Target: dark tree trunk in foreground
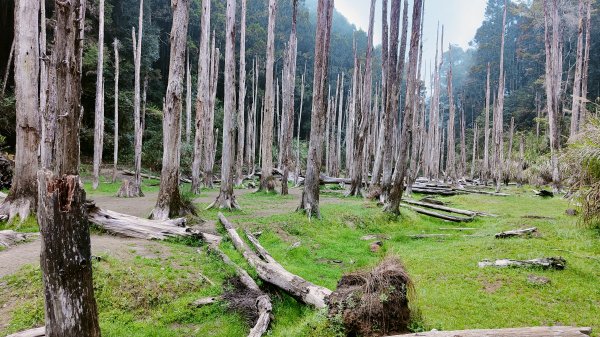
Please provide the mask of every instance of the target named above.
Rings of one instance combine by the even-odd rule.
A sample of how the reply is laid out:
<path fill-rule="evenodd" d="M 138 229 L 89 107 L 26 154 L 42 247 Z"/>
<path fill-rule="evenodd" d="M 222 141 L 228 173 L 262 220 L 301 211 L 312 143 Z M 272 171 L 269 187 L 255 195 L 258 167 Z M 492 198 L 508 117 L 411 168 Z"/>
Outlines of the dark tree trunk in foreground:
<path fill-rule="evenodd" d="M 81 52 L 83 41 L 79 38 L 83 23 L 80 19 L 85 7 L 79 0 L 63 3 L 56 0 L 56 18 L 54 37 L 54 46 L 48 68 L 48 95 L 47 112 L 56 119 L 56 130 L 49 142 L 50 151 L 44 154 L 47 158 L 42 158 L 42 162 L 50 164 L 38 172 L 38 221 L 42 238 L 41 265 L 44 283 L 46 330 L 46 336 L 55 337 L 94 337 L 100 335 L 92 278 L 91 248 L 85 203 L 85 193 L 78 175 L 79 163 L 79 136 L 81 105 Z M 37 12 L 32 17 L 37 17 Z"/>
<path fill-rule="evenodd" d="M 314 75 L 313 82 L 313 97 L 311 117 L 310 141 L 309 145 L 305 183 L 301 201 L 298 209 L 307 213 L 309 217 L 314 216 L 320 218 L 319 197 L 320 175 L 322 160 L 322 148 L 325 124 L 327 79 L 328 75 L 329 53 L 334 0 L 319 0 L 317 12 L 317 25 L 315 45 Z"/>
<path fill-rule="evenodd" d="M 182 110 L 183 84 L 185 69 L 185 56 L 189 14 L 189 0 L 172 0 L 173 23 L 170 36 L 171 47 L 168 82 L 163 111 L 163 156 L 160 187 L 157 203 L 152 213 L 152 219 L 162 220 L 180 215 L 182 209 L 179 188 L 179 179 L 181 114 Z"/>
<path fill-rule="evenodd" d="M 24 221 L 37 206 L 37 190 L 36 173 L 39 166 L 37 153 L 40 140 L 40 124 L 38 98 L 39 70 L 38 19 L 40 6 L 38 0 L 21 0 L 15 2 L 15 88 L 16 110 L 16 142 L 15 165 L 12 186 L 8 196 L 0 206 L 0 215 L 8 215 L 11 221 L 16 214 Z"/>
<path fill-rule="evenodd" d="M 273 124 L 275 103 L 274 98 L 273 71 L 274 65 L 274 35 L 277 7 L 277 0 L 269 0 L 269 7 L 268 31 L 267 44 L 266 65 L 265 82 L 265 108 L 264 119 L 262 119 L 261 146 L 262 157 L 261 161 L 261 174 L 259 190 L 271 192 L 275 190 L 275 183 L 272 174 L 273 161 L 272 158 L 273 136 Z"/>
<path fill-rule="evenodd" d="M 227 0 L 226 26 L 225 67 L 225 88 L 229 88 L 232 90 L 226 90 L 224 100 L 223 133 L 222 159 L 221 162 L 221 179 L 220 192 L 215 201 L 209 207 L 217 206 L 222 209 L 235 209 L 239 208 L 233 192 L 234 174 L 235 146 L 235 112 L 236 108 L 235 103 L 235 53 L 234 49 L 235 45 L 235 27 L 236 5 L 235 0 Z"/>
<path fill-rule="evenodd" d="M 401 141 L 399 145 L 399 151 L 392 180 L 393 182 L 387 204 L 385 206 L 385 211 L 398 215 L 400 213 L 399 208 L 404 188 L 404 179 L 406 175 L 408 162 L 410 159 L 410 149 L 413 136 L 411 128 L 413 118 L 415 114 L 414 108 L 419 105 L 413 104 L 418 98 L 418 93 L 417 64 L 419 52 L 420 38 L 420 28 L 422 9 L 422 0 L 415 0 L 413 7 L 411 34 L 411 39 L 409 53 L 409 60 L 407 72 L 407 89 L 404 116 L 402 124 Z"/>

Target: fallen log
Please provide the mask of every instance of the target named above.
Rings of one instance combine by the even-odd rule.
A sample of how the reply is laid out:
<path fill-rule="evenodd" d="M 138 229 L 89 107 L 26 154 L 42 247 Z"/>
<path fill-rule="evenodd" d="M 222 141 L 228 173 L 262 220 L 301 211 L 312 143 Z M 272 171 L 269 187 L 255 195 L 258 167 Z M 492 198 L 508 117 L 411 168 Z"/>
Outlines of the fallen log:
<path fill-rule="evenodd" d="M 485 191 L 469 189 L 462 189 L 460 190 L 467 193 L 476 194 L 488 195 L 497 196 L 511 196 L 508 194 L 504 193 L 500 193 Z"/>
<path fill-rule="evenodd" d="M 587 327 L 553 326 L 551 327 L 534 327 L 520 328 L 498 329 L 485 329 L 471 330 L 449 331 L 437 331 L 423 332 L 393 336 L 390 337 L 406 337 L 410 336 L 431 337 L 508 337 L 580 337 L 589 336 L 591 333 L 591 328 Z"/>
<path fill-rule="evenodd" d="M 26 240 L 33 236 L 37 236 L 37 234 L 31 234 L 15 232 L 11 230 L 0 230 L 0 247 L 8 248 Z"/>
<path fill-rule="evenodd" d="M 246 286 L 247 288 L 260 293 L 255 302 L 258 318 L 248 336 L 251 337 L 260 337 L 266 332 L 270 323 L 272 308 L 271 298 L 266 294 L 262 292 L 252 277 L 243 269 L 235 263 L 224 253 L 218 248 L 221 238 L 210 234 L 202 233 L 202 236 L 205 242 L 209 243 L 208 246 L 211 251 L 215 253 L 227 264 L 233 267 L 242 284 Z"/>
<path fill-rule="evenodd" d="M 566 265 L 566 261 L 561 257 L 550 257 L 548 258 L 542 258 L 527 260 L 522 260 L 502 259 L 494 261 L 484 260 L 478 263 L 479 268 L 492 267 L 539 267 L 545 269 L 553 269 L 560 270 L 564 269 Z"/>
<path fill-rule="evenodd" d="M 150 220 L 116 212 L 99 208 L 92 203 L 88 203 L 88 220 L 107 232 L 127 237 L 153 240 L 151 239 L 163 240 L 174 237 L 191 237 L 199 235 L 190 228 L 186 226 L 185 218 L 181 218 L 164 220 Z"/>
<path fill-rule="evenodd" d="M 220 296 L 216 296 L 214 297 L 207 297 L 198 299 L 191 303 L 192 306 L 198 308 L 218 302 L 221 298 Z"/>
<path fill-rule="evenodd" d="M 24 331 L 9 335 L 6 337 L 44 337 L 45 335 L 45 327 L 38 327 L 40 328 L 36 328 Z"/>
<path fill-rule="evenodd" d="M 530 228 L 506 231 L 499 233 L 495 234 L 496 239 L 497 238 L 507 238 L 511 237 L 528 236 L 538 232 L 537 227 L 534 227 Z"/>
<path fill-rule="evenodd" d="M 477 230 L 478 228 L 459 227 L 458 227 L 455 227 L 451 228 L 439 228 L 439 230 L 449 230 L 464 231 Z"/>
<path fill-rule="evenodd" d="M 404 202 L 413 205 L 421 206 L 424 207 L 443 211 L 453 213 L 470 216 L 471 217 L 478 215 L 478 213 L 473 211 L 465 210 L 454 208 L 449 207 L 441 205 L 434 205 L 429 203 L 421 202 L 415 200 L 407 199 L 403 199 Z"/>
<path fill-rule="evenodd" d="M 144 178 L 149 179 L 160 180 L 160 177 L 158 176 L 142 173 L 139 175 Z M 122 172 L 124 175 L 131 176 L 135 176 L 135 172 L 134 171 L 126 170 L 122 170 Z M 180 181 L 184 183 L 191 183 L 191 179 L 185 178 L 180 176 Z"/>
<path fill-rule="evenodd" d="M 550 198 L 554 197 L 554 193 L 550 191 L 546 190 L 539 190 L 541 191 L 535 190 L 531 190 L 533 191 L 535 195 L 545 198 Z"/>
<path fill-rule="evenodd" d="M 258 245 L 262 251 L 270 257 L 268 262 L 262 259 L 252 250 L 246 244 L 237 233 L 232 223 L 227 220 L 222 213 L 218 213 L 219 219 L 223 225 L 231 239 L 235 247 L 243 256 L 248 261 L 251 266 L 255 268 L 259 277 L 265 281 L 279 287 L 304 302 L 317 308 L 326 308 L 326 300 L 332 292 L 331 290 L 314 284 L 288 271 L 271 257 L 262 246 Z"/>
<path fill-rule="evenodd" d="M 402 202 L 401 206 L 408 208 L 418 213 L 429 216 L 452 222 L 469 222 L 473 220 L 473 217 L 463 218 L 465 217 L 458 217 L 432 211 L 422 208 L 413 206 L 403 203 Z"/>
<path fill-rule="evenodd" d="M 417 193 L 429 195 L 453 196 L 458 194 L 456 191 L 448 189 L 449 190 L 439 189 L 427 188 L 417 187 L 413 187 L 412 190 L 413 193 Z"/>

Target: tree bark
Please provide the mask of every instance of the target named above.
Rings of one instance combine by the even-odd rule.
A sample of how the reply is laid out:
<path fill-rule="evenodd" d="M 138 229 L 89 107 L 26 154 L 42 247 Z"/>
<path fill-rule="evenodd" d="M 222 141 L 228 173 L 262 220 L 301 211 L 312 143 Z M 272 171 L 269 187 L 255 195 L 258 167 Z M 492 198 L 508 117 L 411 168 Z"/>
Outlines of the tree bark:
<path fill-rule="evenodd" d="M 210 36 L 210 12 L 211 0 L 202 0 L 202 10 L 199 52 L 197 90 L 195 124 L 194 153 L 192 165 L 192 179 L 191 192 L 195 194 L 200 194 L 200 180 L 201 162 L 204 145 L 203 141 L 205 137 L 205 132 L 212 132 L 212 130 L 205 130 L 206 126 L 205 121 L 208 114 L 210 92 L 209 87 L 210 59 L 209 55 L 210 51 L 210 46 L 209 42 Z"/>
<path fill-rule="evenodd" d="M 16 123 L 16 141 L 15 164 L 11 189 L 5 199 L 0 205 L 0 215 L 7 215 L 11 221 L 17 214 L 23 222 L 37 206 L 37 190 L 36 173 L 39 166 L 38 157 L 38 148 L 40 140 L 40 120 L 38 100 L 39 70 L 39 50 L 38 21 L 40 6 L 38 0 L 23 0 L 15 2 L 15 29 L 14 44 L 15 64 L 14 71 L 15 75 Z"/>
<path fill-rule="evenodd" d="M 313 100 L 312 104 L 310 138 L 308 153 L 305 183 L 301 201 L 298 210 L 306 212 L 309 218 L 313 216 L 320 218 L 319 197 L 319 180 L 322 161 L 322 148 L 326 107 L 325 106 L 325 91 L 327 87 L 327 81 L 329 65 L 329 52 L 334 2 L 334 0 L 319 0 L 317 12 L 317 26 L 315 44 L 315 50 L 313 88 Z"/>
<path fill-rule="evenodd" d="M 237 116 L 237 145 L 235 171 L 235 184 L 240 185 L 243 180 L 244 152 L 245 130 L 245 110 L 246 88 L 246 57 L 245 53 L 246 33 L 246 22 L 247 0 L 242 0 L 240 28 L 240 52 L 239 78 L 238 80 L 239 86 Z M 250 166 L 246 169 L 250 170 Z"/>
<path fill-rule="evenodd" d="M 507 9 L 507 1 L 505 0 L 504 3 L 504 10 L 501 37 L 500 69 L 497 96 L 494 115 L 494 168 L 495 172 L 494 176 L 496 185 L 496 193 L 500 192 L 501 183 L 503 176 L 504 157 L 503 153 L 504 149 L 503 142 L 503 117 L 504 101 L 505 83 L 504 60 L 505 33 Z"/>
<path fill-rule="evenodd" d="M 588 85 L 589 71 L 590 54 L 591 38 L 591 24 L 592 0 L 588 0 L 587 3 L 586 15 L 585 30 L 586 31 L 585 46 L 583 61 L 582 78 L 582 86 L 581 95 L 585 102 L 581 105 L 580 112 L 580 120 L 579 125 L 582 125 L 587 122 L 589 115 L 587 108 Z"/>
<path fill-rule="evenodd" d="M 384 210 L 397 215 L 399 214 L 399 208 L 404 188 L 404 179 L 406 175 L 407 166 L 410 159 L 410 147 L 413 136 L 411 128 L 415 106 L 414 101 L 418 99 L 417 69 L 420 41 L 420 29 L 422 9 L 422 0 L 415 0 L 413 7 L 411 34 L 411 39 L 409 53 L 409 62 L 407 72 L 407 89 L 404 116 L 402 126 L 401 141 L 399 145 L 399 151 L 396 162 L 393 177 L 393 183 L 390 192 L 388 202 L 385 206 Z"/>
<path fill-rule="evenodd" d="M 171 5 L 173 16 L 173 23 L 170 36 L 171 49 L 167 90 L 165 96 L 165 104 L 163 110 L 163 156 L 160 187 L 157 202 L 151 216 L 153 219 L 164 220 L 170 217 L 181 215 L 182 210 L 179 187 L 180 141 L 181 118 L 183 89 L 183 79 L 185 71 L 185 56 L 189 17 L 189 0 L 172 0 Z"/>
<path fill-rule="evenodd" d="M 292 144 L 294 125 L 294 119 L 296 67 L 297 43 L 296 31 L 297 11 L 297 0 L 293 0 L 292 28 L 288 44 L 286 59 L 284 63 L 284 74 L 285 78 L 282 79 L 283 91 L 283 104 L 282 123 L 281 127 L 282 131 L 282 171 L 283 169 L 281 195 L 288 195 L 288 188 L 287 183 L 290 169 L 292 165 Z"/>
<path fill-rule="evenodd" d="M 112 183 L 116 182 L 117 172 L 118 157 L 119 139 L 119 41 L 116 37 L 113 42 L 115 58 L 114 64 L 115 68 L 114 97 L 114 141 L 113 164 L 113 174 Z"/>
<path fill-rule="evenodd" d="M 225 88 L 229 88 L 232 90 L 226 90 L 224 100 L 223 133 L 223 137 L 221 167 L 221 177 L 220 192 L 216 199 L 208 208 L 217 207 L 230 210 L 239 208 L 233 192 L 234 177 L 235 145 L 235 112 L 236 108 L 235 103 L 235 66 L 235 30 L 236 0 L 227 0 L 226 22 L 225 71 Z"/>
<path fill-rule="evenodd" d="M 376 0 L 371 0 L 371 4 L 370 11 L 365 62 L 365 72 L 362 84 L 362 90 L 359 113 L 357 122 L 358 128 L 357 133 L 355 136 L 354 165 L 352 175 L 352 183 L 347 194 L 349 196 L 362 196 L 363 174 L 364 165 L 363 160 L 365 153 L 365 144 L 368 137 L 368 128 L 371 106 L 372 84 L 372 65 L 373 43 L 373 32 L 375 8 Z"/>
<path fill-rule="evenodd" d="M 449 102 L 449 117 L 447 127 L 447 143 L 446 178 L 447 181 L 451 181 L 453 185 L 458 185 L 458 176 L 456 168 L 456 160 L 455 131 L 455 109 L 456 109 L 454 101 L 453 84 L 453 79 L 451 55 L 452 48 L 450 44 L 448 54 L 450 59 L 449 64 L 449 69 L 447 75 L 447 87 Z"/>
<path fill-rule="evenodd" d="M 489 119 L 490 97 L 490 64 L 488 61 L 487 68 L 486 93 L 485 104 L 485 115 L 484 138 L 484 142 L 483 165 L 483 170 L 482 177 L 484 182 L 487 186 L 487 181 L 490 176 L 489 148 L 489 138 L 490 134 L 489 127 Z M 539 128 L 539 121 L 538 126 Z"/>
<path fill-rule="evenodd" d="M 99 20 L 98 25 L 99 29 L 98 38 L 98 50 L 96 86 L 95 115 L 94 140 L 93 168 L 92 177 L 92 189 L 96 190 L 99 183 L 100 168 L 102 161 L 103 144 L 104 134 L 104 79 L 103 75 L 104 65 L 104 0 L 99 0 Z"/>
<path fill-rule="evenodd" d="M 478 148 L 479 134 L 478 125 L 475 123 L 473 130 L 473 139 L 472 156 L 471 169 L 471 173 L 470 175 L 472 179 L 475 179 L 476 173 L 476 162 L 478 158 Z"/>
<path fill-rule="evenodd" d="M 191 69 L 189 61 L 189 50 L 186 54 L 186 105 L 185 103 L 186 111 L 186 115 L 185 134 L 186 144 L 190 144 L 191 133 L 191 129 L 192 109 L 191 104 L 192 106 L 192 97 L 191 74 Z"/>
<path fill-rule="evenodd" d="M 275 188 L 275 183 L 271 173 L 273 165 L 272 155 L 273 139 L 273 133 L 274 103 L 274 86 L 273 79 L 274 57 L 274 41 L 277 4 L 277 0 L 269 0 L 268 28 L 266 60 L 265 87 L 265 108 L 264 119 L 262 120 L 261 145 L 262 158 L 261 167 L 262 174 L 260 181 L 259 190 L 262 191 L 274 192 Z"/>
<path fill-rule="evenodd" d="M 210 64 L 209 103 L 203 119 L 205 123 L 204 140 L 202 141 L 203 147 L 203 159 L 204 167 L 203 171 L 204 175 L 204 185 L 208 188 L 213 188 L 213 174 L 216 152 L 216 148 L 218 141 L 218 130 L 214 130 L 214 118 L 216 97 L 220 60 L 220 52 L 219 48 L 216 48 L 215 35 L 215 31 L 212 32 L 212 47 Z"/>
<path fill-rule="evenodd" d="M 252 84 L 252 106 L 249 112 L 248 116 L 246 136 L 246 148 L 245 152 L 246 156 L 246 166 L 248 170 L 248 175 L 253 175 L 255 171 L 255 155 L 256 133 L 255 129 L 256 123 L 256 118 L 258 102 L 258 67 L 258 63 L 256 59 L 254 59 L 253 69 Z"/>
<path fill-rule="evenodd" d="M 569 137 L 572 139 L 578 133 L 579 129 L 580 115 L 582 95 L 582 79 L 583 75 L 584 41 L 583 37 L 584 31 L 584 0 L 578 0 L 578 25 L 577 44 L 576 59 L 574 79 L 573 85 L 571 113 L 570 133 Z"/>
<path fill-rule="evenodd" d="M 460 110 L 461 114 L 460 119 L 461 130 L 460 139 L 460 151 L 461 157 L 460 174 L 460 178 L 464 178 L 466 175 L 466 167 L 467 163 L 466 156 L 466 138 L 465 140 L 466 134 L 466 124 L 464 106 L 464 95 L 463 97 Z"/>
<path fill-rule="evenodd" d="M 141 162 L 143 133 L 143 125 L 140 108 L 141 94 L 140 74 L 143 27 L 143 0 L 140 0 L 140 5 L 138 23 L 137 43 L 136 40 L 136 35 L 135 30 L 132 26 L 132 35 L 134 59 L 134 164 L 136 174 L 134 178 L 134 182 L 132 192 L 128 197 L 139 197 L 143 196 L 141 188 Z"/>

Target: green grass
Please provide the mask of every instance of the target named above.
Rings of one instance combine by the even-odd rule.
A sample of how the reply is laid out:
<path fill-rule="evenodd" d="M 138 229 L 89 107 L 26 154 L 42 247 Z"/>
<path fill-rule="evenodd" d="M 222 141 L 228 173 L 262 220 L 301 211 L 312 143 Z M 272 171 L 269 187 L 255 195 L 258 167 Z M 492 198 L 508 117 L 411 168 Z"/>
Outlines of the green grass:
<path fill-rule="evenodd" d="M 35 216 L 29 216 L 26 220 L 21 222 L 19 217 L 16 218 L 11 222 L 6 221 L 0 222 L 0 230 L 13 230 L 18 232 L 31 233 L 39 232 L 39 227 Z"/>
<path fill-rule="evenodd" d="M 413 326 L 418 329 L 460 329 L 513 327 L 562 324 L 593 327 L 596 336 L 600 329 L 600 234 L 596 231 L 579 226 L 575 218 L 564 215 L 570 203 L 562 198 L 544 199 L 532 196 L 528 189 L 511 188 L 509 197 L 468 195 L 440 198 L 455 207 L 494 213 L 500 217 L 480 217 L 468 224 L 448 223 L 404 210 L 399 218 L 386 215 L 372 202 L 356 198 L 344 198 L 339 191 L 327 190 L 321 195 L 329 201 L 321 207 L 323 220 L 309 219 L 295 212 L 280 214 L 282 205 L 289 209 L 298 202 L 294 197 L 260 193 L 237 195 L 242 210 L 226 214 L 239 227 L 262 231 L 260 242 L 287 269 L 317 284 L 333 289 L 342 274 L 376 265 L 385 255 L 394 254 L 402 259 L 415 284 L 416 294 L 411 304 L 419 314 Z M 222 281 L 232 271 L 202 249 L 186 246 L 186 242 L 169 242 L 170 256 L 158 259 L 137 257 L 128 261 L 118 261 L 109 256 L 94 265 L 94 276 L 102 330 L 104 336 L 245 336 L 249 330 L 239 315 L 227 310 L 223 304 L 197 309 L 189 308 L 188 303 L 203 296 L 220 294 Z M 0 280 L 0 307 L 12 299 L 17 301 L 7 333 L 41 324 L 43 317 L 42 291 L 39 268 L 26 267 L 15 275 Z M 340 333 L 324 314 L 299 303 L 290 296 L 266 286 L 272 296 L 274 307 L 270 336 L 336 336 Z M 548 271 L 537 269 L 479 269 L 477 261 L 503 258 L 526 259 L 562 255 L 568 262 L 564 271 Z M 542 236 L 528 239 L 496 240 L 492 234 L 522 226 L 537 226 Z M 370 241 L 359 240 L 365 234 L 382 234 L 389 237 L 377 254 L 369 250 Z M 220 246 L 234 261 L 256 275 L 226 239 Z M 414 240 L 408 236 L 423 233 L 454 234 L 448 238 Z M 533 285 L 526 281 L 529 275 L 544 276 L 552 281 L 547 286 Z M 114 194 L 116 187 L 101 183 L 102 189 L 92 193 Z M 475 227 L 471 232 L 443 231 L 442 227 Z M 218 210 L 208 210 L 200 213 L 204 219 L 215 220 Z M 202 284 L 196 273 L 207 275 L 216 285 Z M 528 219 L 527 215 L 545 216 L 549 219 Z"/>

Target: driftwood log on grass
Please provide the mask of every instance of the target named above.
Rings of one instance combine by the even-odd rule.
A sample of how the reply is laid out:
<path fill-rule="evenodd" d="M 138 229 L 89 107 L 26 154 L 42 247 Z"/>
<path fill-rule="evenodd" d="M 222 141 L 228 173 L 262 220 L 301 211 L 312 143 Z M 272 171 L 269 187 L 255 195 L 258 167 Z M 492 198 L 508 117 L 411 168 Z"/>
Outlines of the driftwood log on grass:
<path fill-rule="evenodd" d="M 566 261 L 561 257 L 549 257 L 547 258 L 542 258 L 527 260 L 522 260 L 502 259 L 494 261 L 486 260 L 479 262 L 478 264 L 480 268 L 489 267 L 537 267 L 545 269 L 553 269 L 560 270 L 564 269 L 566 265 Z"/>
<path fill-rule="evenodd" d="M 6 337 L 44 337 L 45 335 L 45 327 L 41 327 L 37 328 L 31 329 L 28 330 L 9 335 Z"/>
<path fill-rule="evenodd" d="M 469 222 L 473 220 L 473 217 L 459 217 L 451 215 L 436 212 L 426 209 L 409 205 L 405 203 L 402 203 L 401 205 L 418 213 L 440 219 L 453 222 Z"/>
<path fill-rule="evenodd" d="M 500 233 L 495 234 L 496 239 L 497 238 L 506 238 L 513 237 L 526 236 L 530 236 L 536 233 L 538 233 L 537 227 L 533 227 L 531 228 L 505 231 Z"/>
<path fill-rule="evenodd" d="M 4 247 L 8 248 L 21 242 L 25 241 L 29 238 L 33 236 L 37 236 L 37 234 L 30 234 L 15 232 L 11 230 L 0 230 L 0 247 Z"/>
<path fill-rule="evenodd" d="M 400 335 L 390 337 L 408 337 L 408 336 L 433 337 L 510 337 L 583 337 L 591 335 L 591 328 L 587 327 L 553 326 L 549 327 L 532 327 L 520 328 L 498 329 L 490 329 L 451 331 L 441 331 L 421 332 L 417 333 Z"/>
<path fill-rule="evenodd" d="M 144 178 L 149 179 L 160 180 L 160 177 L 158 176 L 142 173 L 139 175 Z M 121 172 L 125 175 L 130 176 L 135 176 L 135 172 L 128 170 L 124 170 Z M 180 182 L 187 183 L 191 183 L 191 179 L 180 177 Z"/>
<path fill-rule="evenodd" d="M 219 218 L 231 239 L 235 247 L 256 270 L 259 277 L 265 281 L 279 287 L 304 302 L 317 308 L 322 308 L 326 307 L 326 300 L 332 292 L 328 289 L 314 284 L 288 271 L 275 261 L 253 236 L 249 234 L 249 238 L 265 258 L 263 259 L 251 249 L 246 244 L 237 233 L 232 223 L 227 220 L 222 213 L 219 213 Z"/>

